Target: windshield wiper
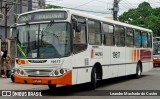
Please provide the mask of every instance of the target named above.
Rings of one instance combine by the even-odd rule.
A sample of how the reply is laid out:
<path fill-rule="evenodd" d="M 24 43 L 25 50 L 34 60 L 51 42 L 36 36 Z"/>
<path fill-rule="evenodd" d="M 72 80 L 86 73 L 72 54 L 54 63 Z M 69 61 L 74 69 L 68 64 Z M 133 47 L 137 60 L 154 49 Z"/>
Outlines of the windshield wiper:
<path fill-rule="evenodd" d="M 45 28 L 40 32 L 43 33 L 45 31 L 50 30 L 52 25 L 54 24 L 54 21 L 50 21 L 50 23 L 45 27 L 47 28 Z"/>
<path fill-rule="evenodd" d="M 22 55 L 25 57 L 26 57 L 26 54 L 23 50 L 21 46 L 17 43 L 17 47 Z"/>
<path fill-rule="evenodd" d="M 21 43 L 18 38 L 19 36 L 19 29 L 17 32 L 17 44 L 16 45 L 21 54 L 25 57 L 26 57 L 26 54 L 23 50 L 21 46 Z"/>

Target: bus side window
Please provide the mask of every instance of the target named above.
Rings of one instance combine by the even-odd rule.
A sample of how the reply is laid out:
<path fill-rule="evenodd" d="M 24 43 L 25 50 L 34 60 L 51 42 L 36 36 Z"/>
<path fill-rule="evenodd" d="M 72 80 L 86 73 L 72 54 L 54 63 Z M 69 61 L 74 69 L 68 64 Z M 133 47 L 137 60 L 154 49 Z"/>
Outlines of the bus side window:
<path fill-rule="evenodd" d="M 114 45 L 113 40 L 113 35 L 114 37 L 113 30 L 113 26 L 111 25 L 105 24 L 104 22 L 103 27 L 103 31 L 104 37 L 103 44 L 107 46 L 113 46 Z"/>
<path fill-rule="evenodd" d="M 100 22 L 91 20 L 89 20 L 88 23 L 88 30 L 89 40 L 89 44 L 96 45 L 100 45 L 101 43 L 101 26 Z"/>
<path fill-rule="evenodd" d="M 126 28 L 126 46 L 129 47 L 133 47 L 134 45 L 134 30 L 130 28 Z"/>
<path fill-rule="evenodd" d="M 76 32 L 74 29 L 73 38 L 73 52 L 76 53 L 80 52 L 86 49 L 87 48 L 87 44 L 86 33 L 86 25 L 81 24 L 81 32 Z"/>
<path fill-rule="evenodd" d="M 123 27 L 119 26 L 115 26 L 115 40 L 116 46 L 120 46 L 121 47 L 125 46 L 125 31 Z"/>
<path fill-rule="evenodd" d="M 142 32 L 142 46 L 143 48 L 147 48 L 148 42 L 148 37 L 147 32 Z"/>
<path fill-rule="evenodd" d="M 140 48 L 142 46 L 141 33 L 139 30 L 135 30 L 134 35 L 134 43 L 135 47 Z"/>
<path fill-rule="evenodd" d="M 152 48 L 152 38 L 151 33 L 148 33 L 148 48 Z"/>

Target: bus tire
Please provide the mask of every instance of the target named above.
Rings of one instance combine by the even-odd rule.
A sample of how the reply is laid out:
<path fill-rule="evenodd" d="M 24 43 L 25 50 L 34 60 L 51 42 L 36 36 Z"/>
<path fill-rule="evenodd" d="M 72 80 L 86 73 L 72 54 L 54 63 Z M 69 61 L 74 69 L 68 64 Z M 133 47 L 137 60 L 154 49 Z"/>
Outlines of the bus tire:
<path fill-rule="evenodd" d="M 14 82 L 15 82 L 15 79 L 13 75 L 11 75 L 11 81 Z"/>
<path fill-rule="evenodd" d="M 48 85 L 49 89 L 53 91 L 56 89 L 56 84 L 52 84 Z"/>
<path fill-rule="evenodd" d="M 135 77 L 138 78 L 140 78 L 142 75 L 141 76 L 142 72 L 142 68 L 140 63 L 137 64 L 137 65 Z"/>
<path fill-rule="evenodd" d="M 156 64 L 153 64 L 153 68 L 157 67 L 156 66 Z"/>
<path fill-rule="evenodd" d="M 90 88 L 91 90 L 95 90 L 96 88 L 97 81 L 97 77 L 96 68 L 94 66 L 91 73 L 91 77 Z"/>

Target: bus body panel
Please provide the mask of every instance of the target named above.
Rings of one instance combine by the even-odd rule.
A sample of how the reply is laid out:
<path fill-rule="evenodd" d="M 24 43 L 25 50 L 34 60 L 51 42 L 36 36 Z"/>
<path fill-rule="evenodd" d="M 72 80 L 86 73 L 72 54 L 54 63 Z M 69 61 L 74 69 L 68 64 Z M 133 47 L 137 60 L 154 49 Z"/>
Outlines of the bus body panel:
<path fill-rule="evenodd" d="M 111 54 L 110 52 L 111 56 L 110 54 L 111 62 L 111 66 L 114 66 L 118 68 L 117 74 L 114 75 L 116 76 L 121 76 L 125 75 L 125 70 L 126 72 L 125 67 L 125 61 L 126 63 L 125 58 L 125 47 L 118 47 L 114 46 L 116 47 L 111 47 Z"/>
<path fill-rule="evenodd" d="M 102 70 L 103 74 L 102 72 L 103 76 L 102 75 L 103 79 L 111 78 L 112 76 L 112 68 L 115 68 L 108 65 L 111 64 L 111 57 L 110 59 L 111 53 L 111 47 L 109 46 L 102 45 L 104 46 L 103 49 L 103 56 L 104 64 L 101 65 L 105 65 L 101 67 L 104 68 Z"/>
<path fill-rule="evenodd" d="M 73 78 L 74 83 L 76 80 L 76 84 L 84 83 L 86 82 L 90 82 L 91 72 L 92 66 L 90 60 L 90 56 L 91 58 L 90 52 L 91 52 L 89 48 L 85 49 L 84 51 L 78 52 L 74 54 L 73 53 L 72 61 L 73 59 L 72 63 L 74 64 L 73 67 L 73 71 L 76 71 L 77 73 L 76 75 L 78 76 L 75 78 Z"/>
<path fill-rule="evenodd" d="M 131 74 L 135 74 L 136 73 L 136 69 L 137 63 L 139 59 L 135 59 L 136 55 L 135 57 L 134 52 L 135 48 L 131 47 L 133 48 L 129 47 L 126 47 L 126 75 L 129 74 L 127 75 Z"/>

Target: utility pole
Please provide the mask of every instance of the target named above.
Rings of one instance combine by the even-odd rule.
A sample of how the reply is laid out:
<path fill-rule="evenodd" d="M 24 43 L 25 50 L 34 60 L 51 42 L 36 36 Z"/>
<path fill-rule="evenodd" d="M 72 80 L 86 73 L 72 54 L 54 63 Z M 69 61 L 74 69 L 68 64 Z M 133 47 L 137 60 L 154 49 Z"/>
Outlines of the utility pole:
<path fill-rule="evenodd" d="M 119 5 L 120 0 L 114 0 L 114 3 L 112 11 L 113 9 L 113 18 L 114 20 L 118 20 L 118 15 L 119 7 L 118 3 Z"/>
<path fill-rule="evenodd" d="M 28 11 L 32 11 L 32 0 L 28 0 Z"/>
<path fill-rule="evenodd" d="M 1 7 L 4 9 L 5 9 L 4 17 L 5 19 L 5 38 L 7 38 L 7 23 L 8 19 L 6 18 L 8 18 L 7 14 L 9 10 L 8 4 L 6 2 L 5 6 Z"/>
<path fill-rule="evenodd" d="M 45 0 L 38 0 L 38 5 L 40 9 L 44 9 L 45 7 Z"/>

